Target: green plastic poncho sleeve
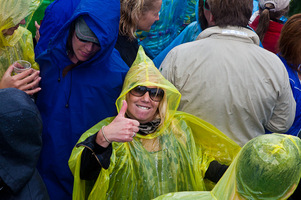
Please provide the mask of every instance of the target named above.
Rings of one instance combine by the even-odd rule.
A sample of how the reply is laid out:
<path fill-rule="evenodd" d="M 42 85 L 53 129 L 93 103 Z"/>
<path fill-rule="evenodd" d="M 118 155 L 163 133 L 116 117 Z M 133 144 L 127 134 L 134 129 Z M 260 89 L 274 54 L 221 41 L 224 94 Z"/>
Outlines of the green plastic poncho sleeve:
<path fill-rule="evenodd" d="M 33 42 L 31 32 L 21 26 L 15 31 L 13 35 L 4 35 L 3 30 L 11 28 L 17 25 L 17 24 L 28 16 L 33 14 L 41 2 L 38 0 L 11 0 L 7 1 L 0 1 L 0 79 L 2 77 L 7 68 L 17 60 L 23 59 L 28 61 L 32 64 L 32 68 L 39 70 L 39 65 L 35 62 L 34 55 Z"/>
<path fill-rule="evenodd" d="M 162 76 L 149 58 L 145 56 L 143 49 L 140 48 L 136 59 L 133 65 L 130 69 L 125 79 L 122 92 L 116 102 L 117 108 L 119 111 L 129 91 L 138 85 L 147 86 L 158 86 L 164 90 L 165 94 L 159 106 L 159 112 L 163 109 L 164 120 L 161 119 L 161 124 L 155 132 L 147 135 L 142 135 L 138 133 L 132 142 L 121 143 L 115 142 L 112 143 L 113 150 L 110 160 L 110 165 L 108 169 L 101 169 L 98 178 L 92 181 L 80 180 L 80 173 L 81 153 L 85 147 L 81 146 L 73 149 L 69 162 L 69 166 L 74 176 L 74 182 L 73 199 L 151 199 L 163 194 L 171 192 L 186 191 L 203 191 L 208 189 L 204 181 L 204 175 L 209 165 L 212 160 L 217 160 L 224 164 L 230 164 L 240 149 L 240 147 L 216 128 L 210 124 L 192 115 L 182 112 L 176 110 L 179 104 L 180 94 L 176 88 Z M 110 123 L 114 118 L 109 118 L 100 122 L 83 134 L 78 142 L 80 143 L 90 136 L 98 132 L 102 126 Z"/>
<path fill-rule="evenodd" d="M 248 142 L 242 149 L 222 178 L 217 184 L 211 192 L 180 192 L 165 194 L 155 199 L 158 200 L 166 200 L 171 199 L 192 200 L 196 199 L 207 200 L 230 200 L 234 199 L 245 200 L 251 199 L 268 200 L 286 200 L 293 193 L 297 186 L 301 176 L 301 140 L 297 137 L 289 135 L 279 134 L 267 134 L 255 138 Z"/>

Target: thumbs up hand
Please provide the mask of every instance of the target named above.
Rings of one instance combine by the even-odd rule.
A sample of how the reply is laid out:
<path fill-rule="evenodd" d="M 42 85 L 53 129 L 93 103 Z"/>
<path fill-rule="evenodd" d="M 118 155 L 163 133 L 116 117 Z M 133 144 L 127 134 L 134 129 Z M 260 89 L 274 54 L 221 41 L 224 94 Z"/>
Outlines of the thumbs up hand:
<path fill-rule="evenodd" d="M 120 110 L 120 111 L 114 120 L 108 125 L 103 128 L 104 133 L 107 139 L 112 142 L 129 142 L 133 140 L 133 138 L 139 130 L 138 126 L 141 124 L 136 120 L 127 118 L 126 119 L 125 115 L 127 108 L 127 102 L 123 99 L 123 104 Z M 100 132 L 103 130 L 100 130 L 97 135 L 96 140 L 97 143 L 101 146 L 106 148 L 109 144 L 104 138 L 102 133 Z"/>

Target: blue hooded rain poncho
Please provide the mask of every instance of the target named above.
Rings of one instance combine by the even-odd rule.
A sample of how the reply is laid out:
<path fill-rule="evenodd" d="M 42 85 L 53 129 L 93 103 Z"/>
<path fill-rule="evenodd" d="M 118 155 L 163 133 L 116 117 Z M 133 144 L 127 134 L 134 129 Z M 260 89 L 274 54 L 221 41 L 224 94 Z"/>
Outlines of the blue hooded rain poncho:
<path fill-rule="evenodd" d="M 37 98 L 37 105 L 40 111 L 43 122 L 43 146 L 39 163 L 38 168 L 50 194 L 51 199 L 71 199 L 72 192 L 73 178 L 68 166 L 68 159 L 74 146 L 78 140 L 82 133 L 104 118 L 116 115 L 117 111 L 114 103 L 121 91 L 124 78 L 129 68 L 120 57 L 118 52 L 114 48 L 118 33 L 120 10 L 120 4 L 119 0 L 82 0 L 72 16 L 65 24 L 50 42 L 47 50 L 42 53 L 37 59 L 40 66 L 40 74 L 42 78 L 40 85 L 42 89 Z M 66 76 L 62 77 L 62 72 L 65 67 L 72 64 L 67 55 L 66 46 L 68 36 L 71 22 L 75 20 L 78 16 L 83 16 L 85 21 L 98 38 L 101 48 L 91 59 L 81 63 L 68 72 Z"/>
<path fill-rule="evenodd" d="M 81 160 L 81 156 L 85 146 L 89 148 L 86 139 L 99 131 L 103 125 L 107 125 L 115 118 L 113 117 L 101 121 L 82 135 L 78 143 L 81 143 L 74 148 L 69 161 L 69 165 L 74 177 L 74 184 L 73 199 L 78 200 L 88 199 L 92 200 L 109 199 L 139 199 L 148 200 L 169 192 L 182 191 L 200 191 L 207 190 L 204 180 L 205 173 L 211 161 L 216 160 L 221 163 L 229 165 L 240 149 L 238 145 L 217 129 L 210 124 L 194 116 L 187 113 L 177 111 L 181 95 L 175 87 L 163 77 L 150 59 L 145 54 L 141 46 L 137 57 L 126 76 L 124 83 L 122 92 L 116 102 L 117 109 L 120 110 L 122 105 L 122 101 L 126 99 L 127 93 L 138 85 L 147 86 L 157 86 L 165 91 L 164 97 L 159 106 L 159 112 L 162 113 L 161 118 L 161 124 L 156 131 L 147 135 L 137 134 L 133 141 L 124 143 L 116 142 L 112 143 L 112 152 L 108 169 L 102 168 L 96 180 L 84 180 L 80 178 Z M 100 164 L 104 163 L 103 160 L 97 159 Z"/>

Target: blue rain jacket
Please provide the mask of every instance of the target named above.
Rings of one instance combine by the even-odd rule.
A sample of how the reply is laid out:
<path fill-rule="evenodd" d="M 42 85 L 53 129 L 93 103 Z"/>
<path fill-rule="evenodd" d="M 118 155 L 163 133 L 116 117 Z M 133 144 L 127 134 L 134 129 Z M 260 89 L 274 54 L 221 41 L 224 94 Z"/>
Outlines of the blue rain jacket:
<path fill-rule="evenodd" d="M 301 137 L 301 85 L 300 81 L 298 77 L 298 73 L 295 71 L 290 67 L 289 66 L 286 60 L 282 57 L 278 55 L 284 64 L 288 72 L 289 78 L 290 83 L 294 98 L 296 102 L 296 108 L 295 119 L 293 124 L 289 130 L 285 133 L 292 135 Z"/>
<path fill-rule="evenodd" d="M 40 74 L 42 78 L 40 85 L 42 89 L 37 98 L 37 105 L 40 111 L 43 122 L 43 146 L 39 163 L 38 168 L 49 192 L 51 199 L 71 199 L 73 182 L 73 177 L 68 166 L 68 159 L 74 146 L 82 134 L 96 123 L 107 117 L 114 116 L 117 114 L 115 102 L 121 91 L 124 78 L 129 68 L 120 57 L 119 53 L 114 48 L 118 34 L 120 11 L 120 0 L 82 0 L 71 17 L 49 43 L 48 49 L 41 54 L 37 59 L 40 66 Z M 81 15 L 88 25 L 98 38 L 102 49 L 94 55 L 90 60 L 86 61 L 69 71 L 65 77 L 62 76 L 62 72 L 65 67 L 71 64 L 66 52 L 66 44 L 71 22 Z"/>

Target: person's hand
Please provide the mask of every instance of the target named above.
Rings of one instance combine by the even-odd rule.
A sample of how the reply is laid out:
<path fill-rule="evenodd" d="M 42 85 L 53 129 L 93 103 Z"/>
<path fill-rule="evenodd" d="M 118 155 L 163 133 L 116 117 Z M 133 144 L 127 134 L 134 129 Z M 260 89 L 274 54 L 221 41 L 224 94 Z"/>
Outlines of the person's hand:
<path fill-rule="evenodd" d="M 40 37 L 40 31 L 39 33 L 40 25 L 36 22 L 38 21 L 35 21 L 36 33 L 35 38 L 37 43 L 39 41 Z"/>
<path fill-rule="evenodd" d="M 129 142 L 133 140 L 133 138 L 139 130 L 139 126 L 140 124 L 137 120 L 126 118 L 125 115 L 127 108 L 127 102 L 124 100 L 121 108 L 119 113 L 116 117 L 109 125 L 104 127 L 103 130 L 105 135 L 107 139 L 111 142 Z M 101 133 L 102 130 L 100 130 L 97 135 L 96 140 L 97 143 L 101 146 L 106 148 L 109 144 L 105 139 L 103 136 L 102 131 Z"/>
<path fill-rule="evenodd" d="M 12 74 L 14 65 L 11 65 L 6 71 L 3 76 L 0 82 L 0 89 L 7 88 L 16 88 L 21 90 L 25 92 L 29 95 L 32 95 L 40 91 L 41 89 L 42 88 L 38 87 L 41 77 L 38 76 L 40 72 L 33 69 L 29 69 L 19 74 L 17 74 L 13 76 L 10 74 Z"/>

